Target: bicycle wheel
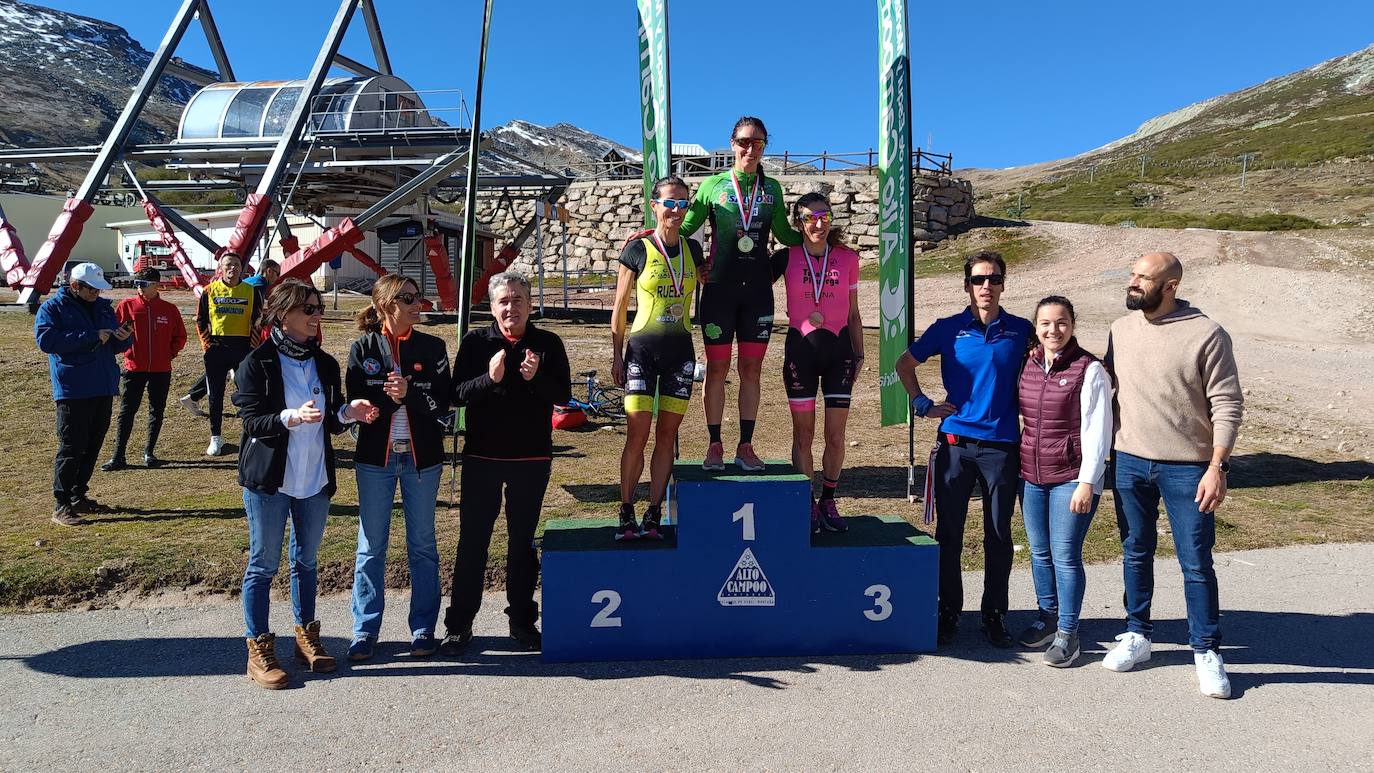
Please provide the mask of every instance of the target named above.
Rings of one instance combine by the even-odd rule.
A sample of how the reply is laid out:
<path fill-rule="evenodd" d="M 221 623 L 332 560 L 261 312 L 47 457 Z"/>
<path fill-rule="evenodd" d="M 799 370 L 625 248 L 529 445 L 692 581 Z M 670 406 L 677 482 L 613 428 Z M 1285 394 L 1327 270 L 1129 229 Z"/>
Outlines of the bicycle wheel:
<path fill-rule="evenodd" d="M 624 420 L 626 416 L 624 406 L 625 390 L 619 387 L 610 386 L 608 387 L 598 387 L 593 394 L 590 402 L 598 414 L 616 420 Z"/>

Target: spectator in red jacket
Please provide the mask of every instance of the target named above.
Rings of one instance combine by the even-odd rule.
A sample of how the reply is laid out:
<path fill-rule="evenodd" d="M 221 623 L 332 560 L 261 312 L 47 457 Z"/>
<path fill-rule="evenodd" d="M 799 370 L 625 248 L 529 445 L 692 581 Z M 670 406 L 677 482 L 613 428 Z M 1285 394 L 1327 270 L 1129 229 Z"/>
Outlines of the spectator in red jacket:
<path fill-rule="evenodd" d="M 114 312 L 120 322 L 132 325 L 133 344 L 125 353 L 125 366 L 121 379 L 121 401 L 115 449 L 112 458 L 100 467 L 105 471 L 114 471 L 126 468 L 126 449 L 132 426 L 146 389 L 149 398 L 148 429 L 143 461 L 148 468 L 162 465 L 153 452 L 162 426 L 171 378 L 171 363 L 188 341 L 181 313 L 173 304 L 160 298 L 158 286 L 160 274 L 156 268 L 144 268 L 133 275 L 137 294 L 118 303 Z"/>

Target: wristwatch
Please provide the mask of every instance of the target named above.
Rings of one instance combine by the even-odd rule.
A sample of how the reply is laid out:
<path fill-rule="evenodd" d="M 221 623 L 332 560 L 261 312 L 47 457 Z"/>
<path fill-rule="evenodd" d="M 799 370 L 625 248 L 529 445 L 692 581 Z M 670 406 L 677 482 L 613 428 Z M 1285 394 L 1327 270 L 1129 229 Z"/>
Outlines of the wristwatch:
<path fill-rule="evenodd" d="M 1220 470 L 1224 474 L 1229 474 L 1231 467 L 1229 460 L 1224 460 L 1219 463 L 1214 463 L 1209 466 L 1215 467 Z"/>

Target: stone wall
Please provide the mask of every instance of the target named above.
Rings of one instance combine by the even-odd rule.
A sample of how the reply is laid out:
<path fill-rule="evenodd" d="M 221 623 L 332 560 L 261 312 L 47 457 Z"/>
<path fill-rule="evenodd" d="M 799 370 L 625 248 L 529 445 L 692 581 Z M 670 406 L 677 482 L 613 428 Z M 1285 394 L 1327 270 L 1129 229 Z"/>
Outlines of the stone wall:
<path fill-rule="evenodd" d="M 569 272 L 611 272 L 626 238 L 641 227 L 641 184 L 639 180 L 575 182 L 559 203 L 572 213 L 567 232 Z M 779 177 L 789 202 L 804 193 L 817 189 L 830 195 L 837 225 L 845 230 L 845 242 L 858 251 L 863 259 L 877 259 L 878 238 L 877 209 L 877 177 L 869 175 L 796 175 Z M 949 176 L 913 175 L 913 216 L 916 249 L 928 250 L 975 216 L 971 182 Z M 479 218 L 488 223 L 505 239 L 514 233 L 517 226 L 516 213 L 522 221 L 530 215 L 531 202 L 516 202 L 514 215 L 510 208 L 485 201 L 479 210 Z M 545 249 L 545 270 L 561 271 L 558 247 L 562 235 L 556 221 L 546 224 Z M 527 244 L 515 266 L 519 271 L 532 271 L 536 254 L 533 240 Z M 687 180 L 694 190 L 700 179 Z"/>

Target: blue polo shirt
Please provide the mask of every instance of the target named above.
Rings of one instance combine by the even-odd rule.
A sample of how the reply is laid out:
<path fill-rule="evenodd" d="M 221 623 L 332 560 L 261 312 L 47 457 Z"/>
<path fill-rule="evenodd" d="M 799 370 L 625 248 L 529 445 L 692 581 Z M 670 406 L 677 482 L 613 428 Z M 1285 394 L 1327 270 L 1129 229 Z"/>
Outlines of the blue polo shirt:
<path fill-rule="evenodd" d="M 997 318 L 987 326 L 979 322 L 971 309 L 966 308 L 962 313 L 937 320 L 909 347 L 909 352 L 919 363 L 939 355 L 943 382 L 949 403 L 959 406 L 959 410 L 942 421 L 939 431 L 969 438 L 1014 443 L 1019 441 L 1018 386 L 1019 374 L 1033 334 L 1032 322 L 1001 310 Z"/>

